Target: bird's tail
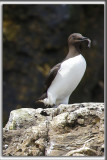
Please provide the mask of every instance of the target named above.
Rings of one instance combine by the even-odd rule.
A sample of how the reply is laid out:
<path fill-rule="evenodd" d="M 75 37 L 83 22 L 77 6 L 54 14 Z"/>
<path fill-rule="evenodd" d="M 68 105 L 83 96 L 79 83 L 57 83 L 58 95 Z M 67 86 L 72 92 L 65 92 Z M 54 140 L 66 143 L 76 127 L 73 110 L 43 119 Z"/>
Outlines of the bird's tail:
<path fill-rule="evenodd" d="M 50 102 L 47 96 L 47 95 L 46 91 L 41 97 L 36 100 L 32 101 L 32 103 L 30 105 L 31 107 L 36 108 L 45 108 L 43 109 L 48 108 L 52 108 L 53 106 L 54 105 L 50 105 Z"/>
<path fill-rule="evenodd" d="M 46 97 L 47 99 L 47 93 L 44 93 L 41 97 L 36 100 L 37 104 L 39 102 L 42 102 Z"/>

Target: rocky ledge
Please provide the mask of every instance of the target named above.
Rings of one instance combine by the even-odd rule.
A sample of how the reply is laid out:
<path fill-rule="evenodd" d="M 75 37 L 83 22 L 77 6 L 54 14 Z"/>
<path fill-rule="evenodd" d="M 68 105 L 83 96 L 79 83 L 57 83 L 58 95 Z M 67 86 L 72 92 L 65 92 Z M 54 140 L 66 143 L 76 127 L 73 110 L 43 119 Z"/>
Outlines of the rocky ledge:
<path fill-rule="evenodd" d="M 104 154 L 104 103 L 80 103 L 82 104 L 63 105 L 59 105 L 58 108 L 50 108 L 44 109 L 40 108 L 36 109 L 30 108 L 23 108 L 11 111 L 8 123 L 6 125 L 3 129 L 3 156 L 103 156 Z"/>

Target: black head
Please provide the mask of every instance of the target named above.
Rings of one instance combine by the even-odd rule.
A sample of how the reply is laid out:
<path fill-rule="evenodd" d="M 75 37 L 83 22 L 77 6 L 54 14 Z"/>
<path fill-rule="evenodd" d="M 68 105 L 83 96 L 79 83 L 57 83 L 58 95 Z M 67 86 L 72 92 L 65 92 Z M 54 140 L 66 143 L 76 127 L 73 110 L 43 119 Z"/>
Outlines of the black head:
<path fill-rule="evenodd" d="M 80 47 L 81 47 L 81 46 L 84 42 L 87 46 L 88 47 L 90 48 L 91 44 L 91 40 L 88 38 L 83 36 L 79 33 L 75 33 L 71 34 L 68 38 L 68 42 L 69 46 L 74 45 Z"/>

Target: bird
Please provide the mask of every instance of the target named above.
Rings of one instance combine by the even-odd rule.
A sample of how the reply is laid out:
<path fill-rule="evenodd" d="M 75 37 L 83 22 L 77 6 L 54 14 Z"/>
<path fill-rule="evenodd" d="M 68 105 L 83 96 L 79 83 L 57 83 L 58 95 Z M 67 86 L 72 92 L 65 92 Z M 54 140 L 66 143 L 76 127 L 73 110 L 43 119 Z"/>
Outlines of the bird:
<path fill-rule="evenodd" d="M 45 89 L 42 95 L 36 102 L 41 103 L 43 103 L 46 107 L 50 106 L 51 107 L 57 107 L 61 104 L 67 104 L 69 103 L 69 99 L 72 93 L 76 88 L 81 80 L 85 72 L 86 68 L 86 61 L 82 54 L 82 45 L 84 45 L 85 44 L 87 48 L 91 46 L 91 40 L 88 38 L 79 33 L 72 33 L 68 38 L 68 49 L 69 47 L 68 53 L 64 60 L 61 62 L 55 65 L 50 71 L 46 79 L 45 84 Z"/>

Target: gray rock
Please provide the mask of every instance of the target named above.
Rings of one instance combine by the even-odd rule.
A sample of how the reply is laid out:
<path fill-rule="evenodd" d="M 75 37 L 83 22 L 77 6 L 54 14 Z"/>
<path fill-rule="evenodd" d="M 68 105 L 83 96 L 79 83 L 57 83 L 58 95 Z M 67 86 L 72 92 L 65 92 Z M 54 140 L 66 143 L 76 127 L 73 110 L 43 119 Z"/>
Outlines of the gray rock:
<path fill-rule="evenodd" d="M 28 108 L 23 108 L 12 111 L 10 114 L 9 120 L 3 130 L 3 155 L 6 156 L 103 156 L 104 154 L 104 103 L 80 103 L 82 104 L 63 105 L 59 105 L 58 108 L 50 108 L 44 109 L 40 108 L 36 109 Z"/>
<path fill-rule="evenodd" d="M 37 108 L 37 110 L 30 108 L 22 108 L 20 109 L 19 109 L 11 111 L 8 123 L 6 124 L 5 129 L 10 130 L 14 130 L 23 128 L 24 129 L 31 127 L 29 126 L 33 126 L 37 125 L 36 126 L 43 121 L 45 121 L 46 118 L 42 116 L 42 115 L 38 112 L 42 111 L 42 109 L 39 111 Z"/>

